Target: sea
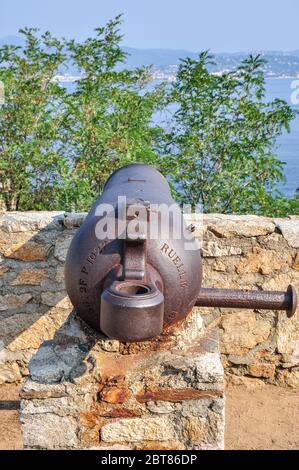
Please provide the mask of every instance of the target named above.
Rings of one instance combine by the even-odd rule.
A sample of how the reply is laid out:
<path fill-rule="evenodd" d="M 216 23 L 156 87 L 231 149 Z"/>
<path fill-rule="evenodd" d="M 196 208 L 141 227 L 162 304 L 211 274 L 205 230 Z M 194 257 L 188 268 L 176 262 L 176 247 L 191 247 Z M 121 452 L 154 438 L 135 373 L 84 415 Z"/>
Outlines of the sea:
<path fill-rule="evenodd" d="M 279 159 L 285 163 L 284 168 L 285 181 L 278 184 L 277 188 L 281 193 L 287 197 L 293 197 L 297 189 L 299 190 L 299 114 L 291 123 L 290 128 L 290 132 L 284 131 L 282 135 L 277 139 L 275 146 L 275 151 Z M 270 101 L 276 98 L 283 99 L 294 109 L 299 111 L 299 79 L 291 78 L 268 78 L 266 81 L 266 93 L 265 100 Z M 74 89 L 74 83 L 65 83 L 66 88 L 70 91 Z M 294 102 L 294 96 L 296 92 L 297 98 L 298 103 Z M 160 118 L 156 117 L 154 120 L 160 121 Z"/>
<path fill-rule="evenodd" d="M 278 185 L 278 189 L 287 197 L 292 197 L 299 186 L 299 114 L 291 123 L 290 128 L 290 132 L 285 132 L 277 139 L 276 146 L 276 153 L 281 161 L 285 162 L 284 168 L 285 182 Z M 296 110 L 299 111 L 299 103 L 295 104 L 294 102 L 295 94 L 297 95 L 297 100 L 299 100 L 299 92 L 295 89 L 299 90 L 299 79 L 279 78 L 266 79 L 266 100 L 268 101 L 277 98 L 283 99 Z"/>

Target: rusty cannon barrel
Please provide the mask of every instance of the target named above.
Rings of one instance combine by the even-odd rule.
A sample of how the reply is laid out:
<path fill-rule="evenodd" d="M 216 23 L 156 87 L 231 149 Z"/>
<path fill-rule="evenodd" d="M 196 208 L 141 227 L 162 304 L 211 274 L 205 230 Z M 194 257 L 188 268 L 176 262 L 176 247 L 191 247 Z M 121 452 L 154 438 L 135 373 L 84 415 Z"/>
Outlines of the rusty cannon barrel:
<path fill-rule="evenodd" d="M 165 326 L 184 318 L 195 304 L 202 279 L 201 257 L 199 248 L 184 221 L 179 207 L 172 198 L 168 184 L 164 177 L 153 167 L 142 164 L 133 164 L 122 168 L 113 173 L 105 184 L 102 195 L 96 200 L 87 217 L 73 239 L 68 252 L 65 269 L 65 277 L 67 292 L 78 314 L 92 327 L 110 337 L 126 341 L 140 341 L 152 338 L 160 334 Z M 184 235 L 190 236 L 187 240 L 193 250 L 184 249 Z"/>
<path fill-rule="evenodd" d="M 78 315 L 91 327 L 109 337 L 127 342 L 144 341 L 158 336 L 164 328 L 185 318 L 194 305 L 221 307 L 285 310 L 290 318 L 294 313 L 297 305 L 297 297 L 294 288 L 290 285 L 286 292 L 247 291 L 227 289 L 207 289 L 202 287 L 202 266 L 200 249 L 192 234 L 192 228 L 186 225 L 179 207 L 172 198 L 167 181 L 157 170 L 148 165 L 136 163 L 121 168 L 113 173 L 106 182 L 101 196 L 96 200 L 84 222 L 73 238 L 67 256 L 65 270 L 66 289 Z"/>

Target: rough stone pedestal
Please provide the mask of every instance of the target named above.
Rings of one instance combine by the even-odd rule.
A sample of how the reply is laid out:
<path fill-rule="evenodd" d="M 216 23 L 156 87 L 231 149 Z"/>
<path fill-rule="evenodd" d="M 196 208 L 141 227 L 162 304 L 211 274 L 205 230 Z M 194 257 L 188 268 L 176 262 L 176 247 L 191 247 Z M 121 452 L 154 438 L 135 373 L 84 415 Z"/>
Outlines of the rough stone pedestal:
<path fill-rule="evenodd" d="M 204 331 L 200 314 L 195 309 L 183 323 L 168 331 L 155 340 L 143 343 L 127 344 L 106 339 L 92 331 L 72 313 L 66 322 L 55 335 L 53 340 L 44 342 L 29 364 L 30 375 L 23 387 L 21 395 L 21 423 L 25 449 L 78 449 L 83 448 L 118 449 L 222 449 L 224 445 L 224 418 L 223 371 L 218 350 L 218 338 L 214 331 Z"/>

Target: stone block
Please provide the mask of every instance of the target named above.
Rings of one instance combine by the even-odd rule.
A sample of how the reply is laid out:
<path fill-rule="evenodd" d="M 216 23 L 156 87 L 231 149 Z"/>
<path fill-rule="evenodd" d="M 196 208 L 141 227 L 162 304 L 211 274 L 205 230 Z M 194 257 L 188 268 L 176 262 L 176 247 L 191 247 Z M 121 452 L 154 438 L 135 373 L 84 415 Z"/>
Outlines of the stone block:
<path fill-rule="evenodd" d="M 155 401 L 153 402 L 151 401 L 147 403 L 147 407 L 150 412 L 154 414 L 168 414 L 173 412 L 176 408 L 176 404 L 172 402 L 164 401 Z"/>
<path fill-rule="evenodd" d="M 61 223 L 63 219 L 63 212 L 31 211 L 25 212 L 6 212 L 5 214 L 1 214 L 0 221 L 0 230 L 1 230 L 7 233 L 32 232 L 44 230 L 62 230 L 62 226 Z"/>
<path fill-rule="evenodd" d="M 54 257 L 58 260 L 62 262 L 65 262 L 68 249 L 71 242 L 74 234 L 63 234 L 59 236 L 58 235 L 57 240 L 55 246 L 54 253 Z"/>
<path fill-rule="evenodd" d="M 33 241 L 28 241 L 25 243 L 21 242 L 13 244 L 4 252 L 4 257 L 22 261 L 43 261 L 47 259 L 51 246 L 50 244 L 44 244 Z"/>
<path fill-rule="evenodd" d="M 26 293 L 28 294 L 22 294 L 18 295 L 10 294 L 4 295 L 0 297 L 0 311 L 10 310 L 18 308 L 29 302 L 32 298 L 32 294 Z"/>
<path fill-rule="evenodd" d="M 242 253 L 242 249 L 239 245 L 235 244 L 234 245 L 224 244 L 220 241 L 206 241 L 208 242 L 204 242 L 202 252 L 203 250 L 203 256 L 206 257 L 224 257 L 236 255 L 241 255 Z"/>
<path fill-rule="evenodd" d="M 283 219 L 275 221 L 276 225 L 281 232 L 284 237 L 287 241 L 290 247 L 299 248 L 299 217 L 294 219 L 289 220 L 287 219 Z"/>
<path fill-rule="evenodd" d="M 105 425 L 101 429 L 101 439 L 105 442 L 131 442 L 154 441 L 165 441 L 174 439 L 176 435 L 173 422 L 168 418 L 163 416 L 161 417 L 137 418 L 119 420 Z"/>
<path fill-rule="evenodd" d="M 0 266 L 0 278 L 6 273 L 10 270 L 9 269 L 7 266 Z M 1 262 L 1 258 L 0 260 Z"/>
<path fill-rule="evenodd" d="M 229 386 L 230 383 L 232 385 L 243 386 L 249 389 L 253 389 L 253 390 L 259 387 L 265 387 L 265 382 L 261 379 L 244 376 L 239 376 L 232 374 L 226 374 L 226 382 Z"/>
<path fill-rule="evenodd" d="M 78 212 L 76 213 L 66 213 L 64 217 L 63 224 L 67 229 L 71 229 L 75 227 L 80 227 L 84 221 L 87 215 L 87 212 L 83 212 L 79 213 Z"/>
<path fill-rule="evenodd" d="M 299 356 L 299 316 L 298 311 L 291 319 L 287 318 L 284 312 L 280 312 L 278 317 L 277 332 L 277 349 L 279 353 L 292 355 Z"/>
<path fill-rule="evenodd" d="M 16 363 L 12 363 L 2 364 L 0 362 L 0 385 L 4 384 L 5 383 L 15 383 L 19 381 L 22 378 L 19 367 Z"/>
<path fill-rule="evenodd" d="M 74 379 L 74 378 L 83 374 L 87 368 L 83 361 L 86 355 L 85 351 L 77 345 L 71 345 L 63 347 L 56 346 L 50 341 L 44 343 L 30 362 L 29 367 L 30 375 L 33 380 L 37 382 L 47 383 L 51 384 Z"/>
<path fill-rule="evenodd" d="M 86 407 L 91 405 L 91 398 L 88 394 L 82 395 L 84 394 L 74 397 L 70 397 L 62 396 L 64 397 L 47 398 L 41 399 L 40 396 L 37 398 L 23 399 L 21 403 L 21 411 L 22 415 L 26 415 L 45 414 L 51 413 L 62 417 L 67 416 L 72 416 L 76 417 L 83 411 L 85 411 Z M 44 418 L 47 419 L 47 416 Z"/>
<path fill-rule="evenodd" d="M 292 369 L 289 371 L 285 369 L 281 370 L 278 370 L 277 377 L 278 384 L 281 386 L 288 386 L 294 388 L 299 388 L 299 369 Z"/>
<path fill-rule="evenodd" d="M 38 349 L 43 341 L 52 339 L 58 329 L 66 319 L 68 312 L 63 309 L 52 309 L 45 316 L 38 313 L 33 314 L 27 313 L 17 315 L 18 321 L 16 322 L 16 316 L 9 317 L 3 321 L 2 328 L 4 328 L 6 339 L 10 341 L 7 347 L 10 351 L 17 351 L 25 349 Z"/>
<path fill-rule="evenodd" d="M 67 295 L 65 291 L 59 291 L 55 292 L 46 292 L 42 293 L 41 298 L 42 303 L 48 306 L 53 307 L 55 306 L 64 309 L 72 309 L 72 305 L 68 296 Z"/>
<path fill-rule="evenodd" d="M 238 274 L 253 273 L 269 274 L 275 271 L 279 270 L 285 265 L 291 262 L 291 255 L 284 252 L 280 253 L 273 250 L 269 250 L 258 247 L 254 247 L 251 254 L 249 254 L 246 258 L 242 259 L 236 268 L 236 271 Z"/>
<path fill-rule="evenodd" d="M 221 352 L 224 354 L 243 355 L 260 343 L 267 340 L 270 334 L 271 328 L 270 322 L 257 317 L 253 311 L 244 311 L 239 313 L 223 315 L 221 322 Z"/>
<path fill-rule="evenodd" d="M 24 269 L 20 272 L 17 275 L 17 276 L 11 283 L 12 286 L 27 285 L 40 285 L 41 281 L 43 281 L 48 275 L 46 270 L 44 269 L 28 268 L 29 269 Z"/>
<path fill-rule="evenodd" d="M 256 364 L 252 364 L 247 367 L 249 375 L 260 378 L 273 378 L 275 374 L 275 370 L 276 370 L 275 364 L 258 363 Z"/>
<path fill-rule="evenodd" d="M 78 444 L 78 440 L 77 436 L 78 430 L 78 426 L 76 421 L 73 417 L 67 416 L 59 416 L 53 413 L 30 414 L 22 413 L 21 416 L 21 423 L 23 434 L 23 439 L 25 448 L 46 449 L 63 449 L 76 448 Z"/>
<path fill-rule="evenodd" d="M 239 237 L 257 237 L 273 233 L 275 229 L 274 221 L 269 218 L 252 215 L 233 215 L 211 214 L 204 214 L 204 223 L 209 231 L 213 232 L 218 237 L 226 238 Z"/>

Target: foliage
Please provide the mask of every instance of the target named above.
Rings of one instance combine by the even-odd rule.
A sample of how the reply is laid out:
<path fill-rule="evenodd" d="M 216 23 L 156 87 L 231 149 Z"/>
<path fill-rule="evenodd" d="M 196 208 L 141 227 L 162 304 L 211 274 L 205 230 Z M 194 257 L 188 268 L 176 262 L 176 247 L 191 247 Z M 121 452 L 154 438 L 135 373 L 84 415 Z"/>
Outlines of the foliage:
<path fill-rule="evenodd" d="M 174 115 L 174 124 L 167 143 L 169 156 L 174 171 L 171 172 L 174 185 L 177 189 L 178 196 L 182 201 L 194 204 L 201 202 L 206 212 L 215 212 L 264 213 L 268 211 L 269 204 L 273 206 L 273 192 L 278 181 L 283 179 L 283 163 L 279 161 L 274 152 L 275 141 L 284 129 L 289 129 L 289 124 L 296 114 L 284 101 L 277 99 L 270 103 L 264 101 L 265 83 L 262 71 L 263 59 L 259 56 L 249 56 L 235 71 L 219 75 L 211 75 L 207 69 L 213 58 L 208 52 L 202 52 L 197 60 L 187 59 L 181 61 L 176 80 L 171 91 L 171 101 L 177 102 L 178 108 Z"/>
<path fill-rule="evenodd" d="M 59 67 L 65 60 L 62 43 L 46 33 L 39 38 L 35 30 L 25 28 L 19 32 L 25 37 L 25 44 L 23 48 L 14 46 L 5 46 L 0 49 L 0 80 L 4 83 L 5 103 L 0 108 L 0 179 L 1 195 L 8 210 L 20 209 L 24 207 L 33 208 L 42 208 L 49 196 L 48 189 L 50 183 L 58 176 L 65 165 L 65 161 L 60 144 L 60 131 L 63 119 L 63 104 L 64 94 L 63 90 L 53 79 Z"/>
<path fill-rule="evenodd" d="M 299 191 L 298 188 L 293 198 L 288 198 L 279 193 L 273 198 L 271 194 L 267 195 L 267 198 L 260 211 L 261 214 L 272 217 L 284 217 L 292 214 L 299 215 Z"/>
<path fill-rule="evenodd" d="M 67 97 L 68 128 L 72 165 L 72 171 L 67 190 L 62 196 L 62 207 L 68 207 L 70 200 L 79 210 L 88 207 L 96 195 L 100 193 L 106 180 L 112 171 L 125 164 L 142 161 L 159 167 L 160 155 L 155 149 L 155 142 L 162 130 L 157 126 L 151 125 L 153 113 L 161 107 L 163 99 L 163 85 L 151 91 L 146 88 L 149 78 L 148 69 L 129 70 L 119 67 L 126 57 L 119 44 L 121 39 L 118 30 L 120 16 L 110 22 L 105 27 L 96 29 L 96 37 L 88 39 L 81 44 L 72 41 L 68 43 L 68 50 L 73 64 L 83 78 L 79 82 L 74 93 Z"/>
<path fill-rule="evenodd" d="M 283 164 L 275 154 L 275 140 L 286 129 L 296 113 L 283 101 L 277 99 L 269 103 L 264 102 L 265 83 L 262 71 L 263 58 L 250 56 L 234 71 L 220 76 L 211 74 L 208 69 L 213 57 L 207 52 L 200 53 L 198 60 L 186 59 L 181 61 L 176 81 L 169 86 L 150 83 L 150 72 L 149 68 L 129 69 L 125 66 L 126 55 L 120 46 L 122 37 L 119 31 L 121 20 L 120 15 L 102 27 L 96 28 L 94 36 L 81 43 L 53 38 L 49 32 L 40 35 L 37 30 L 25 28 L 21 32 L 25 39 L 24 46 L 5 46 L 0 49 L 0 80 L 4 84 L 5 104 L 0 107 L 0 196 L 7 210 L 55 209 L 64 210 L 87 210 L 95 196 L 101 192 L 105 181 L 112 171 L 125 164 L 140 161 L 154 165 L 166 175 L 179 202 L 195 203 L 202 201 L 205 212 L 249 212 L 283 216 L 289 213 L 298 213 L 298 196 L 288 200 L 275 190 L 276 183 L 283 179 Z M 54 78 L 70 66 L 82 77 L 69 92 Z M 170 105 L 175 110 L 166 126 L 155 124 L 155 113 L 167 111 Z"/>

